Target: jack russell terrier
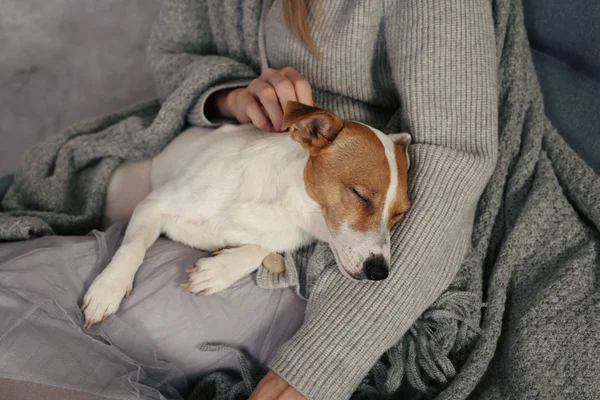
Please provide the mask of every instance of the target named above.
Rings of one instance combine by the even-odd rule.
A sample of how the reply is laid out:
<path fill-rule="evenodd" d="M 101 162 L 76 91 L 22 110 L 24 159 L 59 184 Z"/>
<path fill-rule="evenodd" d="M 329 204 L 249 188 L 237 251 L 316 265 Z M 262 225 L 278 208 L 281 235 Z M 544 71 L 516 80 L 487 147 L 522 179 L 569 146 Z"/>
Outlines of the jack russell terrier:
<path fill-rule="evenodd" d="M 189 280 L 183 284 L 186 290 L 198 294 L 215 294 L 257 269 L 269 254 L 297 249 L 318 239 L 330 244 L 341 272 L 352 279 L 382 280 L 388 276 L 390 253 L 390 228 L 402 219 L 410 204 L 407 192 L 408 150 L 410 136 L 404 133 L 387 135 L 364 124 L 343 120 L 328 111 L 289 101 L 284 114 L 284 129 L 289 128 L 289 135 L 262 132 L 251 125 L 226 125 L 216 129 L 193 127 L 182 133 L 151 161 L 124 164 L 116 170 L 109 184 L 105 214 L 108 221 L 129 220 L 122 244 L 107 267 L 94 280 L 84 297 L 85 329 L 116 312 L 123 298 L 130 294 L 136 272 L 142 263 L 147 249 L 163 234 L 173 240 L 196 248 L 215 252 L 212 257 L 199 259 L 189 271 Z"/>

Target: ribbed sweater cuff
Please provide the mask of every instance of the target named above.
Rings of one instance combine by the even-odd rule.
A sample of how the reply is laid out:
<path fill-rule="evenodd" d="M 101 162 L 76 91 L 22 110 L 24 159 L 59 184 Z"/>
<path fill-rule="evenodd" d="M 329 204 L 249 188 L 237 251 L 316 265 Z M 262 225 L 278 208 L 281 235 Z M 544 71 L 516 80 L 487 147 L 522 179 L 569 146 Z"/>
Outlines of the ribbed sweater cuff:
<path fill-rule="evenodd" d="M 381 282 L 355 282 L 345 278 L 335 269 L 326 270 L 311 293 L 305 324 L 293 338 L 282 347 L 270 364 L 273 370 L 310 400 L 326 400 L 347 399 L 380 356 L 400 339 L 418 317 L 450 284 L 463 259 L 469 242 L 476 203 L 493 168 L 494 160 L 469 153 L 428 145 L 414 145 L 411 153 L 415 167 L 411 183 L 413 206 L 406 219 L 393 231 L 392 268 L 389 278 Z"/>
<path fill-rule="evenodd" d="M 190 124 L 203 127 L 218 127 L 223 124 L 232 121 L 221 119 L 209 120 L 206 116 L 205 110 L 207 101 L 211 95 L 221 90 L 238 88 L 248 86 L 251 81 L 250 79 L 243 79 L 241 80 L 235 80 L 218 84 L 203 92 L 202 94 L 190 109 L 187 118 Z"/>

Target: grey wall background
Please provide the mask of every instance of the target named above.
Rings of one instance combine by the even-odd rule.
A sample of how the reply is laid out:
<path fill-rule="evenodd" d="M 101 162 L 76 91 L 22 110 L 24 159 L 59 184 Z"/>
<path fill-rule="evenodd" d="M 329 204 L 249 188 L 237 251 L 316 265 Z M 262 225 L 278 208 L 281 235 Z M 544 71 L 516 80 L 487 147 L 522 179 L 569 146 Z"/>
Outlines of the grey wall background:
<path fill-rule="evenodd" d="M 0 5 L 0 177 L 15 169 L 26 149 L 48 136 L 75 122 L 118 110 L 128 106 L 154 97 L 153 83 L 145 55 L 146 42 L 161 5 L 162 0 L 1 0 Z"/>

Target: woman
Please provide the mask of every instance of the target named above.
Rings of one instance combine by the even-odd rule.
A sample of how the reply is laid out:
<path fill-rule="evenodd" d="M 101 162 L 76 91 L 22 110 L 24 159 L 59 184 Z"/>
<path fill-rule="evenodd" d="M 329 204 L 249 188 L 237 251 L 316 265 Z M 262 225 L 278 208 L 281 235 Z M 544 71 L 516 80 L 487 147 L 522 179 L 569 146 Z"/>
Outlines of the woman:
<path fill-rule="evenodd" d="M 482 0 L 439 1 L 435 0 L 380 1 L 316 0 L 171 0 L 166 3 L 151 38 L 149 54 L 160 96 L 166 104 L 184 91 L 194 98 L 186 113 L 188 123 L 210 127 L 232 119 L 271 131 L 281 131 L 282 110 L 289 99 L 330 109 L 344 119 L 360 121 L 390 133 L 401 129 L 412 134 L 410 189 L 412 208 L 403 223 L 394 229 L 392 241 L 392 264 L 389 278 L 379 283 L 352 283 L 333 268 L 325 269 L 312 289 L 303 325 L 269 362 L 271 370 L 254 391 L 251 399 L 347 399 L 378 358 L 403 336 L 412 323 L 450 284 L 468 248 L 476 204 L 495 166 L 497 147 L 496 55 L 490 2 Z M 308 268 L 318 268 L 320 257 L 312 257 Z M 139 324 L 150 324 L 151 315 Z"/>
<path fill-rule="evenodd" d="M 389 278 L 381 283 L 353 284 L 331 268 L 321 275 L 311 296 L 304 325 L 270 363 L 271 371 L 253 394 L 252 399 L 273 398 L 347 398 L 380 355 L 403 335 L 420 313 L 448 286 L 461 262 L 469 242 L 475 206 L 494 167 L 497 148 L 496 58 L 490 2 L 483 1 L 387 1 L 377 2 L 273 0 L 263 3 L 262 21 L 256 33 L 254 19 L 259 17 L 258 2 L 188 1 L 168 2 L 149 45 L 154 72 L 162 95 L 166 97 L 195 72 L 215 77 L 201 92 L 188 117 L 189 123 L 214 127 L 218 118 L 233 119 L 267 130 L 281 131 L 282 110 L 288 100 L 297 100 L 312 105 L 313 101 L 347 119 L 357 120 L 383 129 L 396 112 L 404 127 L 413 137 L 411 186 L 412 210 L 395 232 L 393 242 L 393 267 Z"/>

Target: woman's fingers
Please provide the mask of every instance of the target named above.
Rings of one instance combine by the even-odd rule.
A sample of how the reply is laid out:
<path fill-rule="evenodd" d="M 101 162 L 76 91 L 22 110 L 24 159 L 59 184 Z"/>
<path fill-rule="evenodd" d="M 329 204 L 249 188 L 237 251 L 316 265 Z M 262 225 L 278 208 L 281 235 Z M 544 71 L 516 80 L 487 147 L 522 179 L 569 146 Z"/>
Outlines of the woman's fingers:
<path fill-rule="evenodd" d="M 307 400 L 303 396 L 278 375 L 272 371 L 269 371 L 265 377 L 261 380 L 256 388 L 252 393 L 249 400 Z"/>
<path fill-rule="evenodd" d="M 312 88 L 310 84 L 306 78 L 294 69 L 290 67 L 286 67 L 281 70 L 281 73 L 291 82 L 294 87 L 295 93 L 298 101 L 309 106 L 313 106 L 314 104 L 312 93 Z"/>
<path fill-rule="evenodd" d="M 289 101 L 297 101 L 310 106 L 314 106 L 311 86 L 305 77 L 290 67 L 280 70 L 268 69 L 258 78 L 252 81 L 248 87 L 232 90 L 227 98 L 227 103 L 232 104 L 231 110 L 236 119 L 241 123 L 251 122 L 258 128 L 265 131 L 282 131 L 284 110 Z"/>
<path fill-rule="evenodd" d="M 251 92 L 246 90 L 240 93 L 240 97 L 238 100 L 242 106 L 242 113 L 247 117 L 245 118 L 241 116 L 237 118 L 241 123 L 252 122 L 253 125 L 262 130 L 269 132 L 274 130 L 269 120 L 262 110 L 260 103 L 257 100 Z M 250 121 L 244 121 L 246 118 Z"/>
<path fill-rule="evenodd" d="M 293 82 L 281 71 L 277 71 L 272 69 L 269 69 L 264 72 L 263 76 L 266 82 L 270 84 L 274 88 L 278 98 L 281 109 L 283 111 L 289 101 L 299 101 Z"/>
<path fill-rule="evenodd" d="M 252 82 L 249 87 L 250 92 L 254 95 L 265 109 L 273 127 L 278 130 L 280 130 L 283 122 L 283 111 L 280 104 L 279 94 L 270 82 L 261 79 L 257 79 Z"/>

